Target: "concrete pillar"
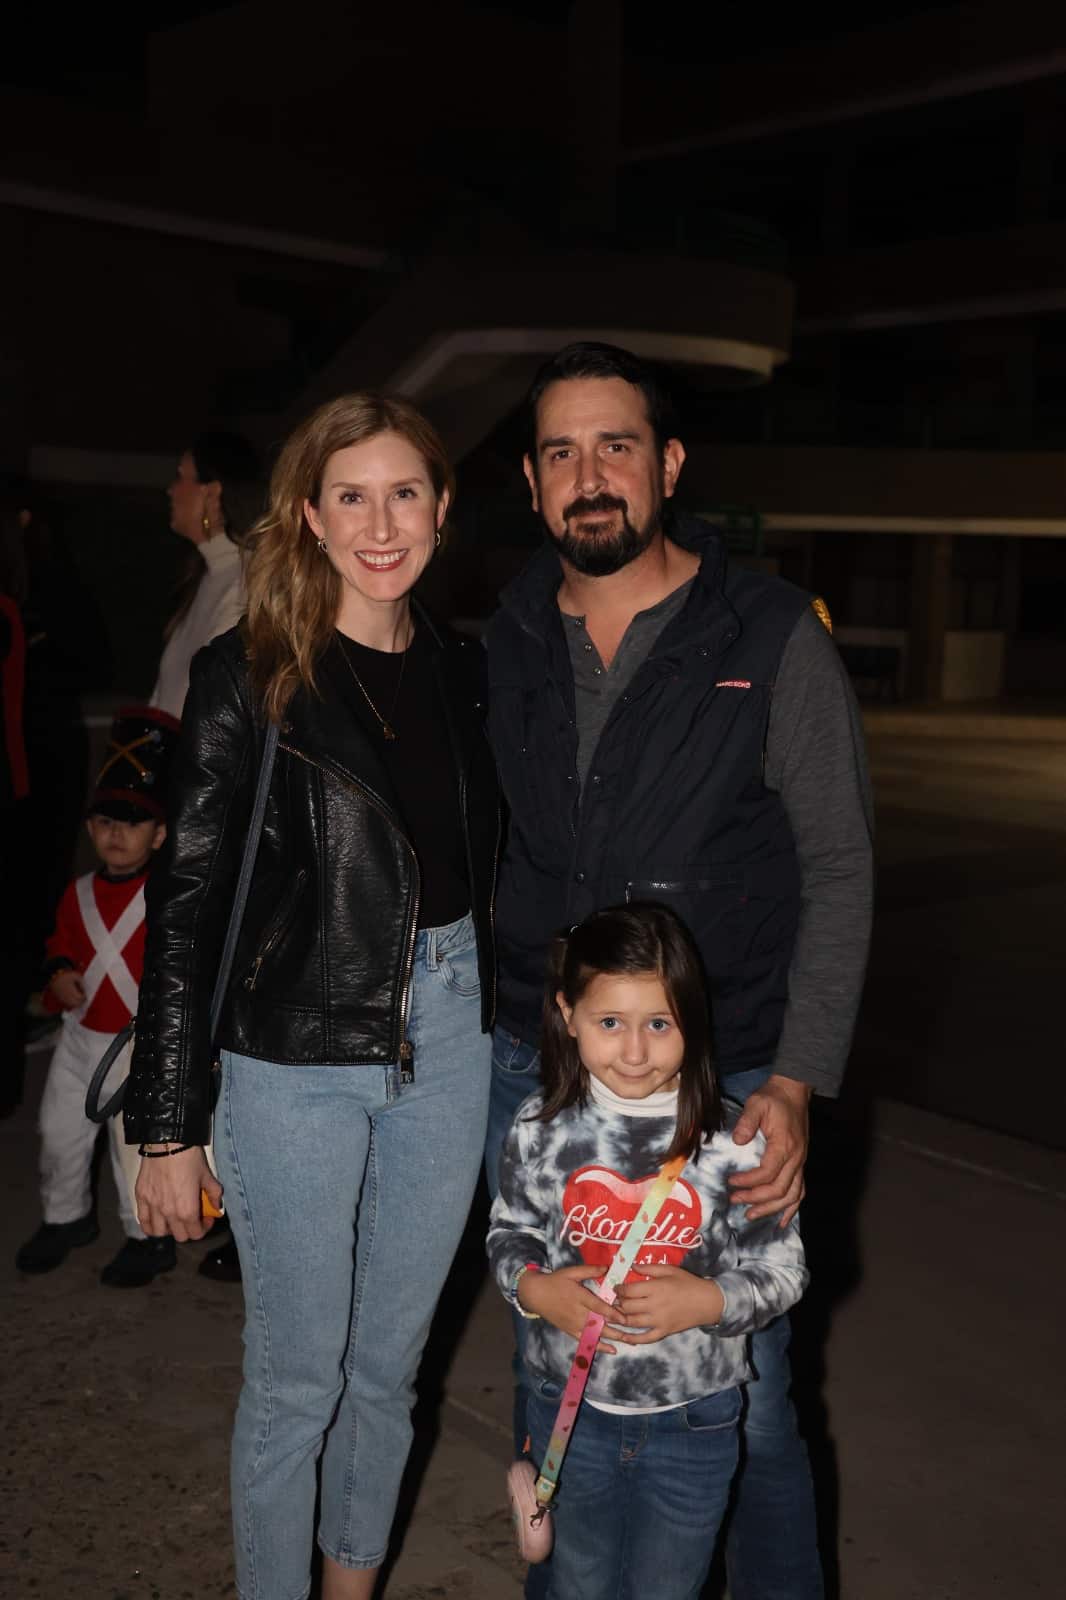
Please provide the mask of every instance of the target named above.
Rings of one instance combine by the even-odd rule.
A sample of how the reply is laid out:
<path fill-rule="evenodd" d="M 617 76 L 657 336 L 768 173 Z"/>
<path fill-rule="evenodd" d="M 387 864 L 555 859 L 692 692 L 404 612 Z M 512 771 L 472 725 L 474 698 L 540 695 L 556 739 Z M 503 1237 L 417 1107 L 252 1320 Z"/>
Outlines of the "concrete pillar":
<path fill-rule="evenodd" d="M 566 234 L 576 243 L 612 237 L 617 219 L 617 178 L 620 137 L 623 22 L 620 0 L 573 0 L 568 17 L 568 139 L 566 155 L 571 175 L 570 193 L 563 205 L 561 220 Z"/>
<path fill-rule="evenodd" d="M 1004 540 L 1001 595 L 1000 625 L 1009 639 L 1017 632 L 1020 608 L 1021 578 L 1021 559 L 1022 539 L 1017 535 Z"/>
<path fill-rule="evenodd" d="M 1004 668 L 1001 692 L 1009 695 L 1012 687 L 1012 655 L 1019 624 L 1021 589 L 1021 568 L 1022 538 L 1015 536 L 1005 540 L 1001 600 L 1001 624 L 1004 634 Z"/>
<path fill-rule="evenodd" d="M 827 255 L 847 250 L 849 243 L 849 218 L 851 186 L 855 162 L 853 147 L 832 153 L 823 168 L 821 233 L 822 251 Z"/>
<path fill-rule="evenodd" d="M 1036 327 L 1034 319 L 1019 319 L 1018 324 L 1012 328 L 1008 348 L 1005 353 L 1005 385 L 1010 418 L 1009 432 L 1001 442 L 1011 448 L 1022 450 L 1033 447 L 1036 384 L 1035 377 Z"/>
<path fill-rule="evenodd" d="M 935 535 L 916 537 L 912 568 L 910 643 L 908 657 L 908 698 L 921 701 L 938 701 L 942 699 L 945 636 L 948 622 L 951 579 L 952 535 Z"/>
<path fill-rule="evenodd" d="M 1055 159 L 1062 126 L 1062 110 L 1059 101 L 1059 86 L 1056 79 L 1049 85 L 1030 85 L 1027 90 L 1021 137 L 1018 149 L 1017 194 L 1017 217 L 1021 223 L 1037 223 L 1046 221 L 1050 215 L 1051 201 L 1055 183 Z"/>

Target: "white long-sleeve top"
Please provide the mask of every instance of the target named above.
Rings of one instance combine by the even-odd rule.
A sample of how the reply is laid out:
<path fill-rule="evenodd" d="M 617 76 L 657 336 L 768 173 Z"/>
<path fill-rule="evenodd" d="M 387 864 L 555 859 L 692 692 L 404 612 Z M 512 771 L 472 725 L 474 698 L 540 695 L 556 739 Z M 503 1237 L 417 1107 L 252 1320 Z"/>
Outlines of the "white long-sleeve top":
<path fill-rule="evenodd" d="M 161 658 L 157 680 L 149 703 L 180 719 L 188 689 L 190 664 L 197 651 L 218 635 L 236 625 L 244 611 L 245 603 L 240 550 L 225 534 L 219 534 L 198 547 L 207 569 L 190 608 L 167 642 Z"/>

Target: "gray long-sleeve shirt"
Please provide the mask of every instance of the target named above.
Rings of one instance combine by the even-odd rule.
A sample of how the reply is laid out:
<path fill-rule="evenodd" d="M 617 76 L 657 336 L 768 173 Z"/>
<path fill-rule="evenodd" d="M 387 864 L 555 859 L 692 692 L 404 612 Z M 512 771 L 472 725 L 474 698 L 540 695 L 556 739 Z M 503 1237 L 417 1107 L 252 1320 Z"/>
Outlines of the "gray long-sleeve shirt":
<path fill-rule="evenodd" d="M 818 1094 L 838 1094 L 854 1027 L 868 951 L 873 903 L 873 808 L 860 711 L 840 656 L 813 609 L 801 615 L 783 651 L 773 693 L 765 750 L 765 783 L 781 796 L 794 837 L 801 878 L 802 911 L 789 976 L 789 996 L 773 1072 L 810 1084 Z M 604 667 L 580 617 L 562 616 L 575 682 L 579 778 L 584 786 L 600 734 L 614 705 L 667 626 L 683 608 L 692 579 L 633 619 L 609 668 Z"/>

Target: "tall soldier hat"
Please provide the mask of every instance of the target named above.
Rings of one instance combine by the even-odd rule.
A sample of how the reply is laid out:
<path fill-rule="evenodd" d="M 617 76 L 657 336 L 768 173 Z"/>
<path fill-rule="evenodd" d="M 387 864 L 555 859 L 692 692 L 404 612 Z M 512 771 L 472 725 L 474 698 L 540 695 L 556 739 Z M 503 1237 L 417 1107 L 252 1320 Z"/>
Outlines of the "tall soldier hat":
<path fill-rule="evenodd" d="M 157 708 L 145 705 L 134 705 L 121 708 L 113 720 L 105 759 L 97 776 L 87 812 L 127 822 L 165 821 L 169 772 L 180 724 L 176 718 Z"/>

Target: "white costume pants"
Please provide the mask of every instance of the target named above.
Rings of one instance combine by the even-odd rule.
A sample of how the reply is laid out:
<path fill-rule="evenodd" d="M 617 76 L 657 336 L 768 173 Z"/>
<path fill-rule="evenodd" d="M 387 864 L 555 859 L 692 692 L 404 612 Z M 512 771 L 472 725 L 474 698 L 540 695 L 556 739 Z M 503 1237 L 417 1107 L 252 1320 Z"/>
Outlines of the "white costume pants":
<path fill-rule="evenodd" d="M 99 1128 L 85 1116 L 84 1099 L 92 1074 L 113 1036 L 86 1028 L 69 1015 L 63 1021 L 58 1042 L 49 1067 L 40 1110 L 41 1155 L 40 1164 L 44 1220 L 48 1223 L 70 1223 L 85 1215 L 91 1207 L 90 1172 L 93 1152 Z M 140 1163 L 136 1146 L 124 1143 L 121 1114 L 108 1120 L 107 1129 L 113 1177 L 118 1192 L 120 1221 L 127 1236 L 140 1239 L 145 1237 L 137 1221 L 133 1194 Z M 112 1066 L 99 1098 L 104 1102 L 129 1072 L 130 1046 L 126 1047 Z"/>

